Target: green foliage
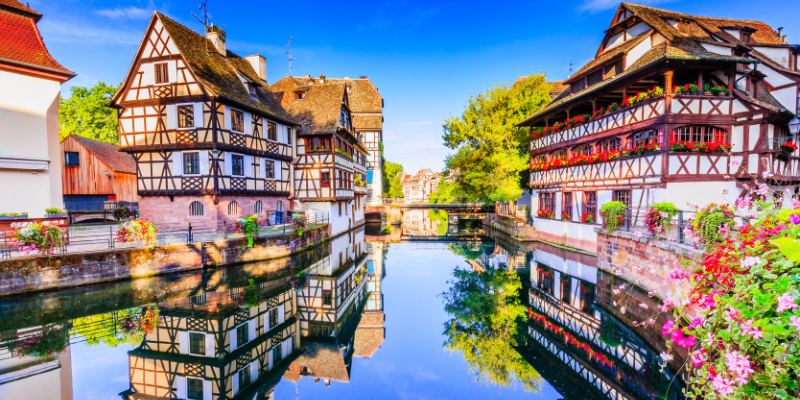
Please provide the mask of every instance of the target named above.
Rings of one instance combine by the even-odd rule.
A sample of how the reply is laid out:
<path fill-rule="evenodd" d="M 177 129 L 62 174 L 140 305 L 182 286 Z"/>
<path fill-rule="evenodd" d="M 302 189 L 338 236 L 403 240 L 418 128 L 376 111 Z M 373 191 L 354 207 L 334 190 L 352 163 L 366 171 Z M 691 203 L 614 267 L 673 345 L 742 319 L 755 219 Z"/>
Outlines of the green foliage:
<path fill-rule="evenodd" d="M 446 159 L 447 170 L 457 189 L 452 197 L 461 197 L 471 202 L 477 201 L 490 202 L 516 200 L 522 193 L 521 183 L 527 175 L 530 137 L 526 128 L 516 126 L 550 101 L 550 85 L 546 83 L 544 75 L 533 75 L 521 79 L 509 87 L 497 87 L 468 100 L 468 104 L 461 117 L 448 119 L 444 124 L 444 142 L 446 146 L 456 151 Z"/>
<path fill-rule="evenodd" d="M 445 177 L 445 178 L 441 180 L 436 188 L 429 198 L 429 202 L 433 204 L 452 204 L 463 203 L 468 200 L 459 192 L 459 188 L 456 184 Z"/>
<path fill-rule="evenodd" d="M 40 331 L 32 335 L 21 340 L 12 342 L 9 347 L 12 354 L 19 357 L 32 357 L 40 359 L 46 359 L 64 350 L 69 344 L 69 326 L 64 324 L 43 326 Z"/>
<path fill-rule="evenodd" d="M 403 198 L 401 179 L 403 168 L 401 164 L 388 161 L 384 161 L 382 172 L 383 176 L 383 198 Z"/>
<path fill-rule="evenodd" d="M 259 231 L 259 224 L 258 215 L 255 214 L 253 215 L 239 218 L 236 223 L 237 229 L 241 231 L 246 237 L 247 241 L 247 247 L 253 247 L 257 236 Z"/>
<path fill-rule="evenodd" d="M 54 254 L 56 249 L 63 244 L 62 231 L 59 227 L 52 225 L 45 225 L 34 223 L 26 227 L 16 230 L 13 234 L 13 240 L 22 251 L 33 252 L 38 252 L 39 254 L 48 256 Z"/>
<path fill-rule="evenodd" d="M 449 290 L 442 294 L 445 302 L 445 310 L 452 318 L 444 323 L 445 346 L 448 350 L 461 352 L 472 370 L 484 380 L 500 385 L 509 385 L 516 379 L 529 391 L 538 391 L 541 378 L 537 371 L 522 357 L 517 348 L 525 345 L 524 325 L 527 319 L 525 306 L 519 301 L 519 293 L 522 287 L 519 277 L 516 273 L 490 267 L 483 272 L 479 272 L 458 268 L 453 272 L 454 278 L 449 284 Z"/>
<path fill-rule="evenodd" d="M 45 213 L 49 215 L 59 215 L 64 213 L 64 210 L 61 209 L 56 207 L 50 207 L 45 209 Z"/>
<path fill-rule="evenodd" d="M 60 130 L 60 138 L 62 139 L 71 134 L 85 137 L 113 144 L 118 144 L 117 117 L 117 111 L 108 106 L 118 87 L 100 82 L 90 88 L 75 86 L 71 87 L 71 97 L 61 100 L 59 112 Z"/>
<path fill-rule="evenodd" d="M 601 319 L 600 330 L 600 341 L 612 347 L 616 347 L 620 346 L 623 342 L 623 338 L 622 334 L 617 326 L 613 320 L 607 316 L 605 316 Z"/>
<path fill-rule="evenodd" d="M 431 221 L 431 225 L 435 226 L 437 236 L 446 236 L 448 232 L 449 224 L 449 219 L 447 211 L 443 210 L 428 210 L 428 216 Z"/>
<path fill-rule="evenodd" d="M 116 238 L 119 243 L 133 243 L 140 242 L 147 247 L 155 247 L 157 243 L 157 234 L 158 230 L 156 225 L 144 219 L 135 219 L 121 223 L 116 233 Z"/>
<path fill-rule="evenodd" d="M 601 208 L 601 216 L 608 232 L 613 232 L 623 223 L 624 223 L 626 208 L 625 204 L 619 201 L 612 201 L 604 204 Z"/>
<path fill-rule="evenodd" d="M 667 231 L 671 228 L 673 222 L 672 219 L 678 214 L 679 210 L 672 202 L 661 202 L 659 203 L 655 203 L 648 211 L 646 215 L 646 224 L 650 233 L 654 235 L 658 235 Z"/>
<path fill-rule="evenodd" d="M 728 229 L 724 229 L 724 227 L 730 228 L 734 223 L 734 211 L 727 205 L 720 205 L 712 203 L 697 212 L 694 219 L 691 220 L 692 231 L 699 236 L 702 245 L 709 249 L 715 244 L 723 240 Z"/>
<path fill-rule="evenodd" d="M 129 344 L 133 346 L 140 345 L 144 337 L 143 332 L 131 333 L 118 328 L 117 320 L 121 320 L 139 315 L 141 311 L 141 307 L 133 307 L 135 308 L 124 309 L 112 312 L 97 314 L 76 318 L 72 320 L 72 333 L 80 336 L 86 339 L 87 344 L 92 345 L 103 344 L 112 347 L 116 347 L 121 344 Z"/>

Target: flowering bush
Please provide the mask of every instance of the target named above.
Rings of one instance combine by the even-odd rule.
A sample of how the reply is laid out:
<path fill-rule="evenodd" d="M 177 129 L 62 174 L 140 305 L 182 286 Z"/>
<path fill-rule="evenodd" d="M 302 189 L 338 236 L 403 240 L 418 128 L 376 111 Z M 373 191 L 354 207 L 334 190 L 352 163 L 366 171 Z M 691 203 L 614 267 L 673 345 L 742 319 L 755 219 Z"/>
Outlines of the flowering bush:
<path fill-rule="evenodd" d="M 155 246 L 157 242 L 157 227 L 152 223 L 144 219 L 134 219 L 122 223 L 116 233 L 116 238 L 119 243 L 131 243 L 140 242 L 147 246 Z"/>
<path fill-rule="evenodd" d="M 723 241 L 728 232 L 734 227 L 734 211 L 728 204 L 720 205 L 712 203 L 699 210 L 695 216 L 691 221 L 691 229 L 693 234 L 698 237 L 700 245 L 708 249 L 717 243 Z"/>
<path fill-rule="evenodd" d="M 625 221 L 626 205 L 619 201 L 611 201 L 603 205 L 600 212 L 605 226 L 608 232 L 613 232 Z"/>
<path fill-rule="evenodd" d="M 570 212 L 566 211 L 562 211 L 561 218 L 561 219 L 566 221 L 570 221 L 572 220 L 572 216 Z"/>
<path fill-rule="evenodd" d="M 787 154 L 791 154 L 792 153 L 798 149 L 798 145 L 796 144 L 790 139 L 791 140 L 787 140 L 782 144 L 781 145 L 781 151 Z"/>
<path fill-rule="evenodd" d="M 143 307 L 139 313 L 132 313 L 123 317 L 118 323 L 120 331 L 127 335 L 141 335 L 149 333 L 158 326 L 159 309 L 156 306 L 152 305 L 151 306 Z"/>
<path fill-rule="evenodd" d="M 662 328 L 662 333 L 669 338 L 669 345 L 688 349 L 687 376 L 687 389 L 689 397 L 698 398 L 754 399 L 759 398 L 796 398 L 800 393 L 800 308 L 797 301 L 800 296 L 800 209 L 778 211 L 758 201 L 757 217 L 736 230 L 728 231 L 724 238 L 710 243 L 701 264 L 693 273 L 678 274 L 673 279 L 690 281 L 691 289 L 687 303 L 673 311 L 675 319 L 667 321 Z M 709 211 L 722 216 L 716 220 L 729 221 L 724 207 L 716 205 Z"/>
<path fill-rule="evenodd" d="M 241 217 L 237 220 L 236 225 L 237 230 L 245 234 L 247 241 L 247 247 L 253 247 L 255 239 L 258 234 L 259 230 L 259 219 L 258 215 L 254 215 L 249 216 L 245 217 Z"/>
<path fill-rule="evenodd" d="M 64 350 L 68 346 L 69 334 L 69 327 L 65 326 L 53 325 L 55 326 L 43 327 L 41 332 L 36 334 L 11 343 L 10 348 L 11 352 L 16 356 L 21 357 L 25 356 L 38 358 L 40 359 L 49 357 Z"/>
<path fill-rule="evenodd" d="M 687 84 L 676 86 L 673 87 L 673 92 L 677 94 L 694 94 L 698 92 L 699 88 L 697 84 L 693 83 L 687 83 Z"/>
<path fill-rule="evenodd" d="M 292 213 L 292 224 L 298 237 L 298 238 L 302 238 L 303 235 L 307 227 L 305 215 L 301 213 Z"/>
<path fill-rule="evenodd" d="M 537 216 L 541 218 L 548 218 L 552 219 L 556 217 L 554 211 L 545 209 L 539 209 L 537 212 Z"/>
<path fill-rule="evenodd" d="M 673 203 L 669 202 L 661 202 L 653 205 L 647 212 L 645 220 L 648 231 L 651 235 L 658 236 L 671 228 L 672 224 L 672 219 L 677 215 L 679 211 Z"/>
<path fill-rule="evenodd" d="M 719 152 L 724 153 L 730 151 L 733 145 L 717 142 L 713 143 L 693 142 L 677 142 L 672 144 L 670 150 L 674 152 L 691 152 L 712 153 Z"/>
<path fill-rule="evenodd" d="M 581 222 L 590 224 L 595 223 L 595 217 L 594 213 L 584 212 L 581 217 Z"/>
<path fill-rule="evenodd" d="M 37 223 L 33 223 L 26 227 L 18 229 L 9 234 L 11 243 L 18 247 L 20 251 L 29 252 L 37 252 L 43 255 L 52 255 L 59 246 L 63 245 L 62 231 L 59 227 L 52 225 L 45 225 Z"/>

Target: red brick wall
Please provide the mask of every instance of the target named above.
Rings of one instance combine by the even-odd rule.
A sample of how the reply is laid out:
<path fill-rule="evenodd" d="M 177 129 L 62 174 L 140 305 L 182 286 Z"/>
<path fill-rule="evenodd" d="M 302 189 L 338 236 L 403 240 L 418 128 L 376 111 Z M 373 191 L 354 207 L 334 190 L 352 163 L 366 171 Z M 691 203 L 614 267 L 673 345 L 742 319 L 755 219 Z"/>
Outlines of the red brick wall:
<path fill-rule="evenodd" d="M 161 232 L 186 231 L 190 222 L 195 232 L 214 231 L 220 231 L 225 223 L 229 226 L 234 224 L 238 216 L 252 215 L 256 201 L 261 200 L 263 204 L 263 212 L 276 211 L 278 201 L 283 201 L 283 210 L 288 211 L 291 207 L 291 202 L 284 197 L 248 196 L 220 196 L 218 203 L 214 205 L 213 196 L 207 195 L 205 196 L 174 196 L 172 200 L 167 196 L 142 196 L 139 200 L 140 215 L 156 224 Z M 194 201 L 202 202 L 204 212 L 203 216 L 189 216 L 190 204 Z M 227 210 L 230 201 L 236 201 L 239 205 L 239 215 L 228 215 Z"/>

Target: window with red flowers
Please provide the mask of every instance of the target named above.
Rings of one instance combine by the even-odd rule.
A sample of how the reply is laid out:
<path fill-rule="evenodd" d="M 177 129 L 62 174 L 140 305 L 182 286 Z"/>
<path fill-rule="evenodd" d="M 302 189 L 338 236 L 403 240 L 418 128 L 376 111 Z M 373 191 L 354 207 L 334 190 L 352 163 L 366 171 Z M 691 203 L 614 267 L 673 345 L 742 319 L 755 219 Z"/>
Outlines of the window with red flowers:
<path fill-rule="evenodd" d="M 548 192 L 539 193 L 539 215 L 548 217 L 552 218 L 555 211 L 555 193 Z M 546 213 L 547 215 L 543 215 Z"/>
<path fill-rule="evenodd" d="M 638 147 L 636 146 L 659 144 L 659 135 L 657 129 L 647 129 L 645 130 L 635 132 L 628 137 L 627 144 L 626 148 L 631 149 Z"/>
<path fill-rule="evenodd" d="M 572 220 L 573 210 L 573 199 L 572 192 L 564 192 L 562 195 L 562 216 L 561 214 L 562 219 L 567 221 Z"/>
<path fill-rule="evenodd" d="M 594 223 L 596 219 L 597 211 L 597 192 L 593 191 L 583 192 L 583 212 L 582 219 L 587 223 Z"/>
<path fill-rule="evenodd" d="M 598 143 L 597 148 L 598 152 L 609 152 L 616 151 L 621 149 L 621 139 L 617 137 L 613 137 L 611 138 L 605 139 L 599 142 Z"/>
<path fill-rule="evenodd" d="M 614 190 L 612 193 L 612 200 L 622 202 L 627 208 L 631 208 L 631 190 Z"/>
<path fill-rule="evenodd" d="M 676 128 L 672 130 L 670 139 L 672 144 L 679 143 L 726 143 L 727 141 L 726 130 L 717 127 L 705 125 L 688 125 Z"/>

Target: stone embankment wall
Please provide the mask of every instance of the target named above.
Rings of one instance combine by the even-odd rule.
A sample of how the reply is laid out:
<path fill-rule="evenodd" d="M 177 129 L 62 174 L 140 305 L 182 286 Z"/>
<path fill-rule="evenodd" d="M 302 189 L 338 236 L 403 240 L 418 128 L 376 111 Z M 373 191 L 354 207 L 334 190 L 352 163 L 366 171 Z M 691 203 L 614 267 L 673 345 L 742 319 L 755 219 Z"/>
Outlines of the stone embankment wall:
<path fill-rule="evenodd" d="M 136 248 L 87 253 L 59 255 L 48 257 L 28 257 L 0 261 L 0 296 L 98 283 L 118 280 L 151 276 L 247 262 L 262 261 L 288 256 L 330 240 L 330 234 L 327 226 L 307 231 L 300 245 L 291 245 L 291 236 L 259 240 L 254 247 L 247 247 L 245 238 L 214 242 L 165 245 L 152 248 Z"/>

